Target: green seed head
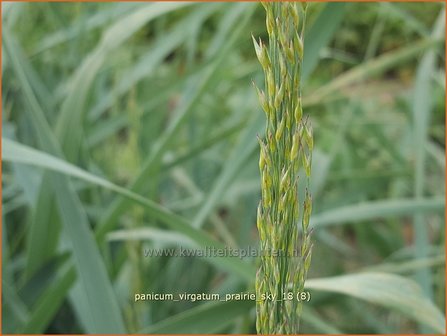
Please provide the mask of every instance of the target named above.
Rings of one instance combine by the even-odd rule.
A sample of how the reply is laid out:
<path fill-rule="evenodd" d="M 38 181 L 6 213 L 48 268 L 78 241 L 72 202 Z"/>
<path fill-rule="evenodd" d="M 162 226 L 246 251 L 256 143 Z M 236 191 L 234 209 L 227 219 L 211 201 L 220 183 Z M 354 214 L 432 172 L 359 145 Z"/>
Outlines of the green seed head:
<path fill-rule="evenodd" d="M 256 291 L 258 295 L 268 292 L 277 295 L 280 299 L 289 289 L 296 292 L 302 290 L 310 262 L 310 253 L 311 243 L 308 231 L 311 209 L 311 198 L 307 192 L 301 214 L 298 204 L 298 176 L 302 168 L 305 172 L 303 182 L 308 184 L 310 174 L 313 145 L 313 136 L 311 126 L 306 124 L 307 118 L 303 118 L 300 75 L 303 59 L 303 36 L 306 6 L 296 2 L 265 2 L 267 32 L 269 36 L 268 47 L 253 38 L 254 47 L 265 76 L 265 92 L 256 88 L 261 105 L 267 115 L 266 139 L 260 142 L 260 153 L 259 166 L 261 174 L 261 182 L 262 198 L 258 208 L 257 219 L 261 248 L 265 251 L 280 251 L 282 257 L 275 257 L 271 255 L 262 256 L 256 279 Z M 258 333 L 265 334 L 298 334 L 299 318 L 302 307 L 301 302 L 287 301 L 258 301 L 256 310 L 257 318 L 256 324 Z M 302 230 L 298 231 L 300 219 Z M 296 251 L 297 255 L 291 252 Z"/>

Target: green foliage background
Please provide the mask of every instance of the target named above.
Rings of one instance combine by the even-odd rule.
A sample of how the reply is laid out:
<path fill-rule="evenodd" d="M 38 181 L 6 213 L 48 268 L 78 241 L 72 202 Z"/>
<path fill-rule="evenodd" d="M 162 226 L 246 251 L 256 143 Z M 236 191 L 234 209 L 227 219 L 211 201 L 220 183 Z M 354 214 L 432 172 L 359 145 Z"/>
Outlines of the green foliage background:
<path fill-rule="evenodd" d="M 4 3 L 2 7 L 2 224 L 2 303 L 3 333 L 254 333 L 254 302 L 133 302 L 134 293 L 225 292 L 253 291 L 255 260 L 232 258 L 144 258 L 143 249 L 183 246 L 198 247 L 257 247 L 256 208 L 260 195 L 257 134 L 263 134 L 264 120 L 251 80 L 262 86 L 262 73 L 251 44 L 251 34 L 266 39 L 264 10 L 256 3 Z M 313 298 L 304 306 L 302 333 L 445 333 L 445 103 L 444 3 L 310 3 L 306 34 L 303 79 L 304 112 L 313 120 L 315 142 L 312 176 L 314 247 L 308 286 Z"/>

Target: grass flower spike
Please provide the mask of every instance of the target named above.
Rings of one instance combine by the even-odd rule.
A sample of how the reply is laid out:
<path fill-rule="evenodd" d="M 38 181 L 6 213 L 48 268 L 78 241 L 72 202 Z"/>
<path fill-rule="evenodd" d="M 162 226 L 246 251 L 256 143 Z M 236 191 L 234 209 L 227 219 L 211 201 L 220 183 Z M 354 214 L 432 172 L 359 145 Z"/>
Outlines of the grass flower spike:
<path fill-rule="evenodd" d="M 262 254 L 256 278 L 256 291 L 258 299 L 267 294 L 272 294 L 275 300 L 257 300 L 257 331 L 261 334 L 294 334 L 298 332 L 302 305 L 297 299 L 296 293 L 302 292 L 311 257 L 311 242 L 308 228 L 312 205 L 311 197 L 308 190 L 311 168 L 313 141 L 313 134 L 307 118 L 303 116 L 301 100 L 301 85 L 300 78 L 303 61 L 303 37 L 307 3 L 279 2 L 263 2 L 266 13 L 266 25 L 269 37 L 268 46 L 253 38 L 256 53 L 265 75 L 265 92 L 256 87 L 260 103 L 266 114 L 267 120 L 265 138 L 260 140 L 260 161 L 262 198 L 258 208 L 257 225 L 259 231 Z M 306 183 L 306 192 L 303 200 L 298 199 L 298 183 Z M 299 172 L 302 168 L 303 172 L 299 181 Z"/>

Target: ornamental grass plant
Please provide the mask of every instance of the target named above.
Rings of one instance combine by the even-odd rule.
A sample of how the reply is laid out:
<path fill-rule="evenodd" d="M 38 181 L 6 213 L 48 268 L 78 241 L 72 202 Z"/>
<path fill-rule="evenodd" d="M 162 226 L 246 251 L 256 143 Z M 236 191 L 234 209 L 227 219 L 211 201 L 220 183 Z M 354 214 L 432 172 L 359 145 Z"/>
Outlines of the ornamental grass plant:
<path fill-rule="evenodd" d="M 332 334 L 445 334 L 445 185 L 445 104 L 445 4 L 441 2 L 348 2 L 268 3 L 265 8 L 258 2 L 27 2 L 2 1 L 2 304 L 2 334 L 244 334 L 269 333 Z M 250 79 L 257 83 L 266 119 Z M 308 295 L 302 305 L 297 300 L 297 291 Z M 251 35 L 256 36 L 256 47 L 262 66 L 256 57 Z M 265 253 L 260 259 L 259 237 Z"/>

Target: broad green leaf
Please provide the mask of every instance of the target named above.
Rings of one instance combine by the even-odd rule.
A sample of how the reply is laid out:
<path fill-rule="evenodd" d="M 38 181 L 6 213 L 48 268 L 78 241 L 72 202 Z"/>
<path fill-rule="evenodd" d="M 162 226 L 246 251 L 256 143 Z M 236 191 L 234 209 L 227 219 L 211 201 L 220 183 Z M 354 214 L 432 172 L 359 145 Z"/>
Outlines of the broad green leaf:
<path fill-rule="evenodd" d="M 401 276 L 384 273 L 361 273 L 334 277 L 317 279 L 310 279 L 306 281 L 305 286 L 307 289 L 332 292 L 344 294 L 358 298 L 391 309 L 396 310 L 417 321 L 432 328 L 440 333 L 445 333 L 445 319 L 442 313 L 434 306 L 432 302 L 425 297 L 421 289 L 416 283 Z"/>

